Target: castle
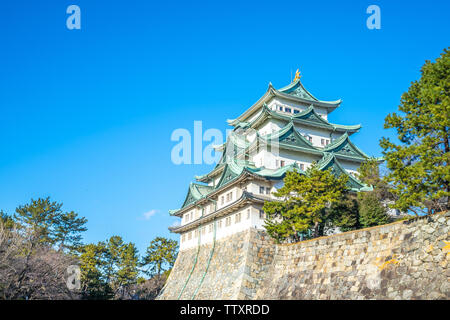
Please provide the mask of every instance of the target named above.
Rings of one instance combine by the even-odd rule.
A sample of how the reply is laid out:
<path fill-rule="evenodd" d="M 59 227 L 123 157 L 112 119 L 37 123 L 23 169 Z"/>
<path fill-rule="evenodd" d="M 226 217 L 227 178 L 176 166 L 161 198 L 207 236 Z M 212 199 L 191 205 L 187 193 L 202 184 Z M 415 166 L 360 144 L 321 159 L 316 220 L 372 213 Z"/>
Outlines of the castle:
<path fill-rule="evenodd" d="M 281 186 L 286 172 L 295 169 L 303 173 L 314 161 L 322 170 L 330 168 L 336 175 L 349 175 L 348 186 L 356 192 L 371 189 L 358 181 L 356 169 L 368 157 L 349 140 L 349 136 L 361 129 L 360 125 L 337 125 L 328 121 L 328 114 L 340 106 L 341 100 L 328 102 L 318 100 L 303 87 L 298 72 L 295 78 L 287 87 L 277 90 L 271 85 L 263 96 L 239 117 L 229 122 L 234 128 L 224 144 L 216 147 L 223 154 L 215 168 L 207 174 L 196 177 L 196 182 L 191 183 L 181 208 L 169 213 L 182 218 L 181 225 L 169 229 L 181 235 L 180 251 L 166 283 L 157 299 L 349 299 L 450 299 L 450 287 L 448 279 L 450 212 L 369 228 L 331 235 L 290 244 L 276 244 L 264 230 L 264 213 L 261 209 L 264 201 L 274 199 L 272 192 Z"/>
<path fill-rule="evenodd" d="M 350 136 L 361 129 L 361 125 L 346 125 L 334 124 L 328 121 L 328 115 L 340 106 L 342 100 L 330 101 L 319 100 L 306 90 L 300 80 L 298 69 L 294 80 L 287 86 L 278 90 L 270 84 L 265 94 L 255 103 L 237 118 L 228 122 L 233 128 L 225 143 L 215 147 L 216 151 L 222 152 L 222 157 L 213 170 L 207 174 L 196 177 L 196 182 L 190 183 L 186 197 L 180 209 L 170 211 L 170 214 L 181 218 L 181 225 L 169 228 L 173 232 L 180 234 L 180 251 L 199 246 L 230 236 L 250 228 L 263 229 L 265 216 L 262 208 L 264 201 L 274 199 L 273 192 L 282 185 L 286 171 L 295 169 L 303 173 L 314 161 L 322 171 L 330 168 L 335 175 L 349 175 L 348 185 L 351 190 L 358 191 L 371 189 L 357 179 L 357 169 L 368 156 L 350 141 Z"/>

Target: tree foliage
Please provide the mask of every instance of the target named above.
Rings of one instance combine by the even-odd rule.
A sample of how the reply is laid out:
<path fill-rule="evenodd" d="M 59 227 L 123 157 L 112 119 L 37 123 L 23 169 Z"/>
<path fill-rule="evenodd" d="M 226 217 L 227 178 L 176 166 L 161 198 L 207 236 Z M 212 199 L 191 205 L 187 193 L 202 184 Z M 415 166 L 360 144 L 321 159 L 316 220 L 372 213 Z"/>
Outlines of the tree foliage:
<path fill-rule="evenodd" d="M 65 276 L 69 266 L 78 263 L 73 254 L 66 253 L 63 249 L 74 249 L 79 246 L 81 232 L 86 230 L 84 226 L 87 220 L 83 218 L 79 218 L 75 212 L 65 213 L 61 210 L 62 204 L 50 201 L 50 197 L 43 199 L 39 198 L 16 208 L 14 216 L 9 216 L 2 211 L 0 215 L 0 248 L 0 270 L 0 293 L 4 299 L 71 299 L 79 294 L 75 291 L 70 291 L 67 286 Z"/>
<path fill-rule="evenodd" d="M 141 266 L 145 268 L 146 273 L 152 276 L 158 275 L 159 277 L 164 272 L 171 269 L 176 259 L 178 248 L 178 243 L 174 240 L 169 239 L 162 237 L 157 237 L 152 240 L 147 249 L 145 255 L 142 260 Z"/>
<path fill-rule="evenodd" d="M 387 208 L 378 198 L 375 192 L 367 192 L 365 193 L 361 193 L 358 195 L 359 201 L 359 222 L 362 228 L 382 225 L 391 222 L 391 220 L 387 213 Z"/>
<path fill-rule="evenodd" d="M 360 221 L 359 204 L 356 195 L 352 194 L 348 194 L 339 201 L 332 204 L 330 208 L 330 214 L 332 225 L 339 228 L 339 230 L 344 232 L 346 231 L 355 230 L 360 228 Z"/>
<path fill-rule="evenodd" d="M 392 192 L 397 196 L 394 207 L 403 211 L 411 210 L 417 214 L 421 212 L 432 213 L 441 210 L 450 209 L 450 168 L 449 164 L 450 156 L 449 131 L 450 117 L 450 51 L 446 48 L 439 58 L 434 62 L 426 61 L 421 70 L 421 78 L 417 81 L 413 81 L 407 92 L 402 95 L 398 113 L 389 114 L 385 119 L 384 128 L 392 128 L 396 130 L 399 143 L 395 144 L 388 138 L 382 138 L 380 142 L 389 172 L 385 179 L 393 186 Z"/>
<path fill-rule="evenodd" d="M 362 163 L 358 170 L 360 180 L 366 184 L 373 187 L 373 191 L 360 192 L 357 197 L 359 205 L 359 223 L 362 228 L 385 224 L 391 222 L 392 220 L 387 213 L 387 205 L 396 198 L 392 191 L 392 189 L 386 181 L 381 175 L 379 162 L 375 159 L 371 158 Z"/>
<path fill-rule="evenodd" d="M 358 169 L 358 179 L 367 185 L 373 187 L 373 191 L 368 192 L 371 193 L 375 193 L 377 197 L 380 201 L 386 200 L 388 201 L 393 200 L 397 197 L 392 193 L 392 188 L 385 179 L 381 171 L 380 164 L 379 160 L 372 158 L 368 158 L 362 163 Z M 368 194 L 366 192 L 359 194 Z"/>
<path fill-rule="evenodd" d="M 119 236 L 113 236 L 106 240 L 95 243 L 83 244 L 81 234 L 88 229 L 85 226 L 87 220 L 73 211 L 63 212 L 61 203 L 54 202 L 47 198 L 39 198 L 16 208 L 15 214 L 11 216 L 0 210 L 0 299 L 136 299 L 154 299 L 163 286 L 176 258 L 177 242 L 163 238 L 157 238 L 152 241 L 143 260 L 152 272 L 152 279 L 143 279 L 138 283 L 140 265 L 138 251 L 134 243 L 127 243 Z M 66 282 L 68 275 L 68 266 L 79 265 L 81 273 L 81 288 L 69 290 Z"/>
<path fill-rule="evenodd" d="M 273 194 L 280 200 L 274 201 L 268 201 L 264 204 L 263 209 L 267 217 L 265 223 L 265 227 L 270 236 L 278 242 L 282 242 L 287 240 L 298 241 L 300 238 L 300 234 L 309 230 L 313 230 L 313 236 L 316 237 L 324 234 L 325 229 L 334 217 L 335 211 L 329 209 L 335 204 L 343 199 L 347 192 L 346 184 L 349 178 L 345 175 L 337 177 L 329 170 L 320 171 L 314 164 L 307 170 L 305 175 L 295 171 L 287 172 L 284 181 L 284 185 Z"/>
<path fill-rule="evenodd" d="M 107 262 L 107 257 L 106 259 L 107 251 L 106 246 L 104 242 L 99 242 L 96 244 L 88 244 L 83 246 L 80 250 L 79 260 L 81 272 L 81 282 L 82 286 L 81 290 L 83 299 L 111 299 L 114 295 L 113 291 L 104 272 Z"/>
<path fill-rule="evenodd" d="M 61 250 L 67 249 L 73 253 L 81 244 L 81 232 L 88 230 L 85 226 L 87 219 L 83 217 L 79 218 L 77 213 L 73 212 L 62 212 L 62 203 L 52 202 L 48 196 L 46 199 L 38 198 L 37 200 L 31 199 L 31 203 L 17 207 L 14 217 L 14 220 L 23 228 L 30 230 L 32 238 L 41 244 L 55 245 Z"/>
<path fill-rule="evenodd" d="M 15 226 L 14 220 L 13 217 L 12 217 L 2 210 L 0 210 L 0 223 L 2 223 L 3 227 L 9 230 L 13 229 Z"/>
<path fill-rule="evenodd" d="M 81 274 L 83 286 L 83 294 L 85 299 L 107 299 L 116 298 L 120 299 L 129 294 L 130 288 L 137 282 L 138 274 L 138 251 L 133 243 L 125 243 L 120 236 L 112 236 L 108 241 L 85 245 L 81 250 L 80 261 Z"/>

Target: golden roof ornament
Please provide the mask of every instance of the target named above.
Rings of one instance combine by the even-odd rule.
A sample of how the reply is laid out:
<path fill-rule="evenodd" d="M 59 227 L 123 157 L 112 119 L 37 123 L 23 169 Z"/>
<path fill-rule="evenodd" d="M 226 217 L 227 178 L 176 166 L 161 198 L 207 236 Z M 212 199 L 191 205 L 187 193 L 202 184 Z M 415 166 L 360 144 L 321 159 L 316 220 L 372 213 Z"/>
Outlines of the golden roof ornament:
<path fill-rule="evenodd" d="M 296 72 L 293 82 L 296 82 L 294 81 L 300 80 L 301 76 L 299 69 L 297 69 Z"/>

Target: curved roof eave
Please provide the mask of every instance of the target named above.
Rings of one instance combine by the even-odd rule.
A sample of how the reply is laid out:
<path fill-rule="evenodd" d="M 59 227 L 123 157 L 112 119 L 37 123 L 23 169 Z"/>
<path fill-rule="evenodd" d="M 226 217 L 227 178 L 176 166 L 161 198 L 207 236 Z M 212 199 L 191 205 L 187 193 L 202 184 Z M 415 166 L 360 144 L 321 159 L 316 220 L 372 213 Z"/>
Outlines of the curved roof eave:
<path fill-rule="evenodd" d="M 259 106 L 265 102 L 273 96 L 274 96 L 274 89 L 271 83 L 270 82 L 268 88 L 262 97 L 243 113 L 238 117 L 235 119 L 231 120 L 227 120 L 228 124 L 234 126 L 243 121 L 256 112 Z"/>
<path fill-rule="evenodd" d="M 342 172 L 348 176 L 350 180 L 354 181 L 357 184 L 361 186 L 362 187 L 357 189 L 353 188 L 352 189 L 352 190 L 361 191 L 370 191 L 371 187 L 366 185 L 347 172 L 342 166 L 339 162 L 334 153 L 325 153 L 323 163 L 319 164 L 319 170 L 323 170 L 331 161 L 334 161 L 334 164 L 336 164 Z"/>
<path fill-rule="evenodd" d="M 347 132 L 346 131 L 343 135 L 330 144 L 324 148 L 323 152 L 331 152 L 335 149 L 341 146 L 342 144 L 347 143 L 353 148 L 364 158 L 370 158 L 370 157 L 354 144 L 351 141 Z"/>
<path fill-rule="evenodd" d="M 362 125 L 361 124 L 351 125 L 343 125 L 330 123 L 335 129 L 337 131 L 348 131 L 355 132 L 361 129 L 362 127 Z"/>
<path fill-rule="evenodd" d="M 337 108 L 342 102 L 342 99 L 340 99 L 332 101 L 319 100 L 306 89 L 303 85 L 300 79 L 297 79 L 289 84 L 289 85 L 284 87 L 277 90 L 276 89 L 277 92 L 285 95 L 289 95 L 303 100 L 312 102 L 323 105 L 325 107 Z M 312 100 L 306 99 L 300 97 L 294 96 L 289 93 L 286 93 L 286 91 L 289 91 L 294 89 L 300 87 L 306 94 L 312 98 Z"/>
<path fill-rule="evenodd" d="M 304 174 L 304 171 L 301 171 L 296 163 L 291 164 L 277 169 L 257 168 L 251 168 L 234 163 L 232 164 L 230 169 L 237 175 L 223 184 L 218 183 L 218 187 L 211 187 L 211 191 L 203 195 L 197 190 L 200 195 L 194 202 L 190 203 L 186 206 L 184 205 L 189 194 L 187 195 L 182 207 L 179 209 L 173 210 L 169 210 L 170 215 L 178 215 L 198 205 L 199 200 L 206 199 L 232 184 L 232 183 L 242 179 L 245 175 L 249 175 L 263 179 L 271 180 L 272 179 L 278 180 L 283 179 L 285 175 L 289 170 L 296 169 Z M 336 165 L 352 180 L 362 187 L 353 191 L 371 191 L 370 186 L 365 185 L 347 172 L 341 165 L 337 159 L 335 154 L 331 152 L 323 152 L 323 158 L 318 162 L 319 170 L 323 170 L 333 159 Z M 191 182 L 189 190 L 197 185 L 201 187 L 210 187 L 197 184 Z M 221 181 L 224 179 L 225 169 L 222 174 Z M 230 165 L 228 162 L 226 166 Z"/>
<path fill-rule="evenodd" d="M 240 198 L 228 205 L 219 209 L 211 214 L 205 215 L 196 220 L 193 221 L 181 226 L 169 227 L 169 230 L 176 233 L 184 230 L 185 231 L 191 230 L 201 224 L 209 220 L 221 215 L 228 210 L 232 209 L 243 204 L 246 202 L 250 201 L 254 202 L 261 203 L 265 201 L 265 199 L 259 197 L 244 191 Z"/>
<path fill-rule="evenodd" d="M 317 151 L 321 153 L 323 151 L 319 149 L 312 145 L 312 143 L 305 139 L 297 130 L 294 125 L 293 121 L 290 121 L 286 126 L 277 131 L 262 137 L 258 136 L 259 139 L 263 139 L 264 142 L 270 143 L 271 140 L 278 139 L 282 136 L 290 131 L 291 131 L 303 142 L 314 152 Z M 283 144 L 283 141 L 278 143 Z M 306 150 L 308 150 L 305 148 L 301 148 Z"/>
<path fill-rule="evenodd" d="M 360 124 L 356 125 L 342 125 L 334 124 L 329 122 L 318 114 L 317 113 L 312 106 L 298 114 L 291 116 L 285 115 L 269 109 L 266 104 L 263 104 L 262 109 L 259 116 L 248 124 L 249 127 L 254 127 L 258 123 L 269 117 L 273 117 L 279 119 L 287 121 L 291 121 L 312 127 L 328 128 L 333 131 L 354 133 L 358 131 L 362 127 Z M 313 121 L 306 119 L 301 118 L 310 113 L 313 113 L 318 118 L 320 122 Z"/>

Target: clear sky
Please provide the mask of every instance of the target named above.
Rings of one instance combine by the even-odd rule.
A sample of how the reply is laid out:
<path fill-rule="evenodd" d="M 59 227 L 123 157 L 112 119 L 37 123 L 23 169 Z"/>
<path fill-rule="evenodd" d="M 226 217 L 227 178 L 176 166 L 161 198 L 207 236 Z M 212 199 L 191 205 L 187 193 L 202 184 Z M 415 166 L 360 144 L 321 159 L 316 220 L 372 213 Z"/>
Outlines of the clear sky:
<path fill-rule="evenodd" d="M 171 149 L 176 143 L 170 140 L 171 133 L 179 127 L 193 131 L 194 120 L 203 120 L 203 129 L 218 128 L 224 132 L 228 127 L 225 121 L 236 117 L 263 95 L 270 81 L 277 88 L 287 85 L 296 69 L 300 68 L 304 87 L 321 100 L 343 99 L 342 105 L 330 115 L 330 121 L 341 124 L 362 124 L 364 128 L 351 139 L 369 155 L 380 156 L 379 138 L 393 134 L 383 129 L 384 116 L 397 109 L 401 95 L 420 74 L 419 70 L 426 59 L 433 60 L 450 44 L 450 1 L 254 1 L 112 1 L 88 0 L 55 1 L 1 1 L 0 13 L 0 208 L 12 214 L 15 207 L 34 198 L 47 196 L 64 203 L 65 210 L 74 210 L 89 220 L 84 241 L 95 242 L 116 234 L 136 243 L 141 253 L 156 235 L 176 238 L 166 229 L 178 219 L 169 216 L 167 211 L 181 206 L 193 175 L 209 172 L 211 165 L 176 165 L 171 162 Z M 81 30 L 68 30 L 66 9 L 71 3 L 81 7 Z M 373 3 L 381 8 L 381 30 L 368 30 L 366 8 Z"/>

